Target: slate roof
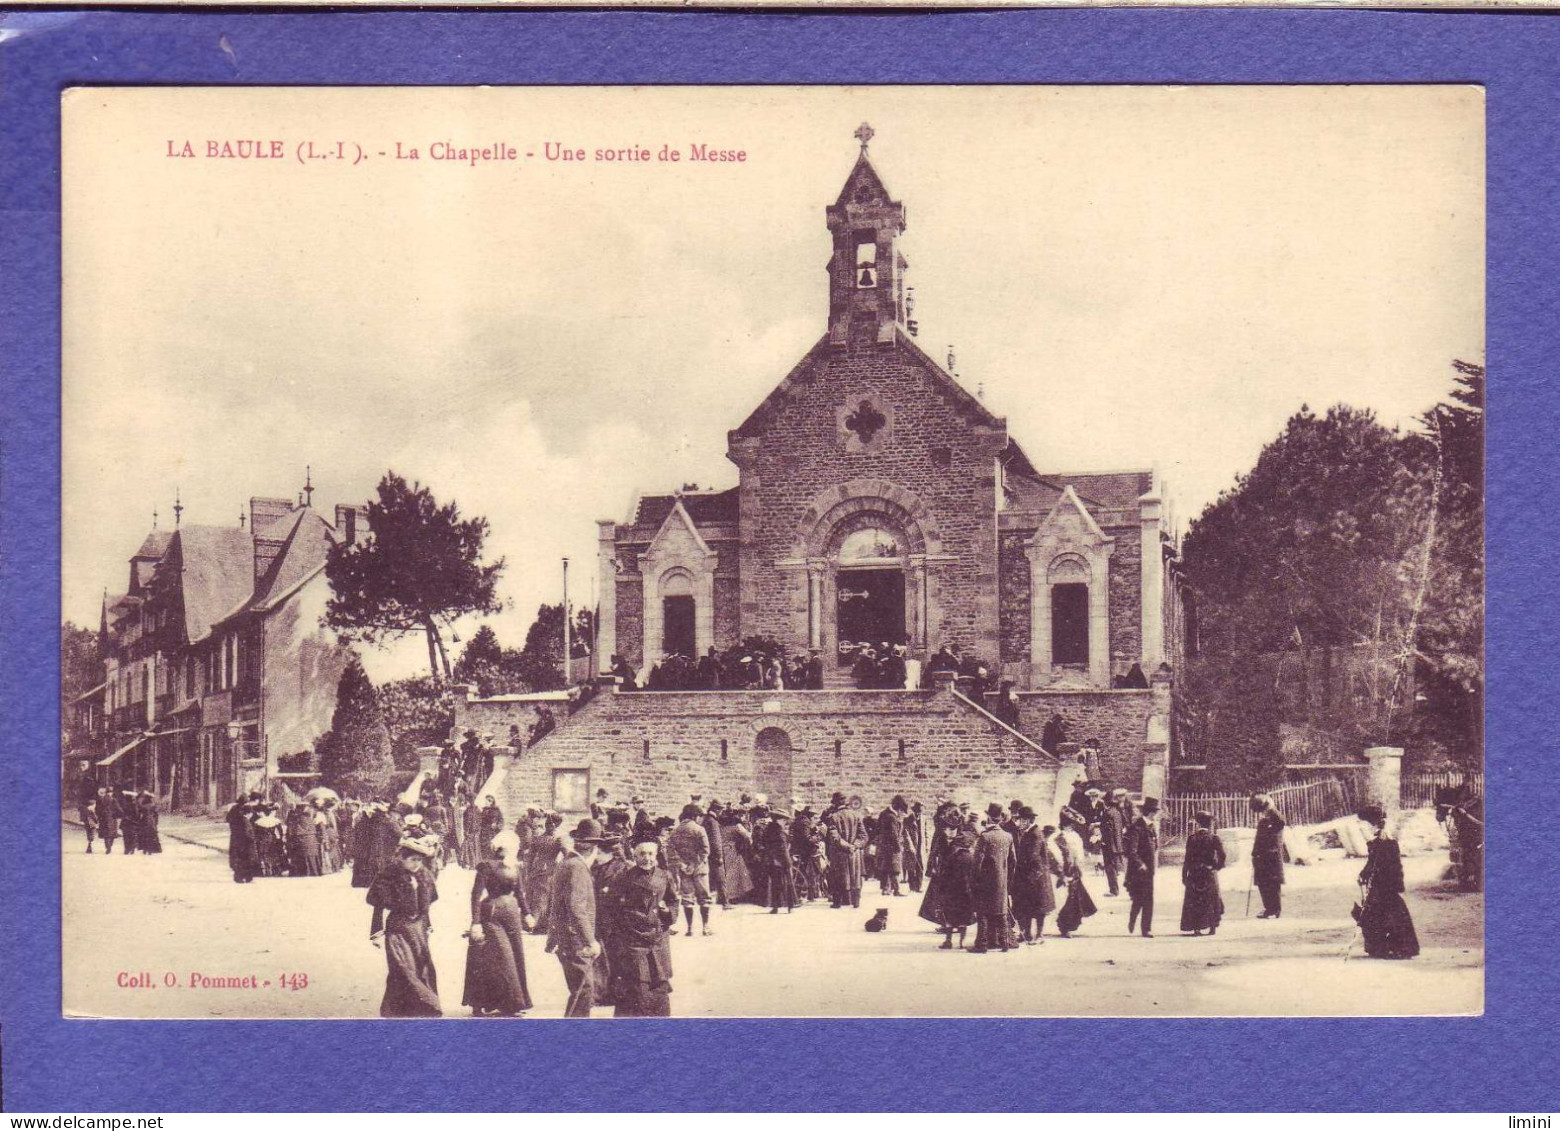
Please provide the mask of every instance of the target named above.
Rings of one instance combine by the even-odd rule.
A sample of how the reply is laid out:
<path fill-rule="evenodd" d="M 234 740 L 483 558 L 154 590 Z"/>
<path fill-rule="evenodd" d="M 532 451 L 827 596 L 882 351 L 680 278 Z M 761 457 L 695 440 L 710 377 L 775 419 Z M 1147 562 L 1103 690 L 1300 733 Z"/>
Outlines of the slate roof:
<path fill-rule="evenodd" d="M 631 525 L 660 527 L 671 513 L 679 496 L 694 525 L 738 522 L 740 515 L 739 488 L 734 487 L 718 492 L 698 492 L 682 494 L 648 495 L 640 497 Z"/>
<path fill-rule="evenodd" d="M 255 587 L 251 600 L 246 604 L 245 609 L 264 609 L 270 607 L 324 567 L 330 547 L 338 540 L 334 530 L 318 511 L 304 507 L 286 518 L 291 527 L 286 533 L 285 545 Z"/>
<path fill-rule="evenodd" d="M 160 559 L 165 553 L 175 532 L 154 530 L 148 534 L 132 558 L 143 558 Z"/>
<path fill-rule="evenodd" d="M 227 616 L 247 600 L 253 589 L 253 544 L 249 532 L 238 528 L 192 525 L 179 528 L 173 535 L 177 551 L 165 558 L 164 567 L 176 563 L 181 571 L 178 582 L 182 590 L 186 639 L 192 643 L 202 639 L 210 633 L 212 626 Z"/>

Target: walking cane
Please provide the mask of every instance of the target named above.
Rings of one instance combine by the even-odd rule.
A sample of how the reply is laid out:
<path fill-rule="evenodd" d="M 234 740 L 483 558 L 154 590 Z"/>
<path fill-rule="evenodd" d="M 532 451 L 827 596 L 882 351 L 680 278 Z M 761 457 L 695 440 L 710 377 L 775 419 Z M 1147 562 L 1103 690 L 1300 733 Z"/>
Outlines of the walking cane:
<path fill-rule="evenodd" d="M 1252 893 L 1254 886 L 1254 869 L 1253 869 L 1251 881 L 1248 884 L 1248 890 L 1245 908 L 1245 918 L 1250 918 L 1250 910 Z"/>

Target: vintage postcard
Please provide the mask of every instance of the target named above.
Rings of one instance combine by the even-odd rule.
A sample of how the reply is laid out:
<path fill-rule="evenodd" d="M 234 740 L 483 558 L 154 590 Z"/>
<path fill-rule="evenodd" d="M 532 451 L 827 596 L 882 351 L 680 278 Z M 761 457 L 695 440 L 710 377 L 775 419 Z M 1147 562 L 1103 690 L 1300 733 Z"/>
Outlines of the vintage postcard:
<path fill-rule="evenodd" d="M 70 1018 L 975 1017 L 1469 1015 L 1483 1010 L 1484 96 L 1476 86 L 76 88 L 63 92 L 62 1009 Z"/>

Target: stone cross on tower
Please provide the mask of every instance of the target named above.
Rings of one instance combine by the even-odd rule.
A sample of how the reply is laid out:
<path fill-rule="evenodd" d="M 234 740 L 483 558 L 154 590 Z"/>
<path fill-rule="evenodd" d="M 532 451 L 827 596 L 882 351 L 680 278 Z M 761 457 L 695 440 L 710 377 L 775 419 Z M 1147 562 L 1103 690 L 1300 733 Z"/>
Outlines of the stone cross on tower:
<path fill-rule="evenodd" d="M 853 135 L 860 143 L 862 153 L 867 152 L 870 140 L 875 136 L 875 132 L 868 123 L 863 122 L 858 128 Z"/>

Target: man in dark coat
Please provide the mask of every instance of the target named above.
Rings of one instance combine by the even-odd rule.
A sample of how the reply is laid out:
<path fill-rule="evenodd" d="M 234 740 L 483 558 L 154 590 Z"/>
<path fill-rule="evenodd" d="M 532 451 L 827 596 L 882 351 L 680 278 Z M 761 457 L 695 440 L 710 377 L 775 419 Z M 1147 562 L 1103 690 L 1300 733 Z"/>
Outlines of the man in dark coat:
<path fill-rule="evenodd" d="M 821 690 L 823 686 L 823 665 L 820 650 L 812 648 L 806 663 L 804 688 L 810 690 Z"/>
<path fill-rule="evenodd" d="M 847 903 L 853 907 L 859 907 L 863 873 L 863 857 L 868 838 L 858 799 L 846 806 L 842 795 L 835 794 L 840 804 L 828 818 L 825 824 L 825 838 L 831 881 L 831 907 L 840 908 Z"/>
<path fill-rule="evenodd" d="M 725 859 L 720 818 L 723 808 L 720 802 L 712 799 L 701 820 L 709 845 L 709 886 L 712 899 L 724 908 L 729 908 L 730 902 L 726 892 L 724 863 Z"/>
<path fill-rule="evenodd" d="M 1099 819 L 1100 844 L 1104 869 L 1108 884 L 1108 896 L 1119 896 L 1118 874 L 1124 862 L 1124 836 L 1126 829 L 1127 817 L 1122 805 L 1126 798 L 1125 789 L 1115 789 L 1100 809 Z"/>
<path fill-rule="evenodd" d="M 908 810 L 908 805 L 904 798 L 896 795 L 888 806 L 879 815 L 876 828 L 876 863 L 882 895 L 904 896 L 900 888 L 900 879 L 904 864 L 905 844 L 904 820 Z"/>
<path fill-rule="evenodd" d="M 1279 918 L 1282 910 L 1281 896 L 1284 881 L 1283 842 L 1284 820 L 1266 794 L 1252 795 L 1249 805 L 1252 812 L 1259 815 L 1252 850 L 1253 881 L 1261 895 L 1263 907 L 1258 919 Z"/>
<path fill-rule="evenodd" d="M 1046 917 L 1056 911 L 1055 882 L 1058 870 L 1042 829 L 1037 825 L 1035 811 L 1025 805 L 1017 813 L 1018 836 L 1015 845 L 1012 899 L 1014 914 L 1020 930 L 1021 941 L 1033 945 L 1041 943 Z"/>
<path fill-rule="evenodd" d="M 987 809 L 988 825 L 978 838 L 975 852 L 977 937 L 971 953 L 984 953 L 995 948 L 1005 952 L 1014 948 L 1014 942 L 1009 926 L 1010 885 L 1014 860 L 1014 839 L 1001 825 L 1006 816 L 999 803 L 992 803 Z"/>
<path fill-rule="evenodd" d="M 1059 746 L 1067 741 L 1065 725 L 1060 714 L 1053 714 L 1043 727 L 1041 743 L 1042 747 L 1049 752 L 1055 754 Z"/>
<path fill-rule="evenodd" d="M 641 836 L 633 848 L 633 865 L 615 875 L 606 892 L 608 933 L 610 938 L 612 991 L 616 1017 L 669 1017 L 672 968 L 668 931 L 677 918 L 678 895 L 671 875 L 658 865 L 660 842 L 653 836 Z"/>
<path fill-rule="evenodd" d="M 1157 798 L 1145 798 L 1138 815 L 1128 827 L 1124 840 L 1127 868 L 1126 885 L 1131 901 L 1129 916 L 1129 935 L 1136 927 L 1141 917 L 1141 934 L 1146 938 L 1153 937 L 1151 932 L 1154 902 L 1154 888 L 1158 851 L 1157 817 L 1159 806 Z"/>
<path fill-rule="evenodd" d="M 905 861 L 907 880 L 911 892 L 921 893 L 924 876 L 923 849 L 924 833 L 921 802 L 917 800 L 911 803 L 910 810 L 905 819 Z"/>
<path fill-rule="evenodd" d="M 589 1018 L 594 1001 L 594 963 L 600 949 L 597 933 L 597 899 L 592 869 L 603 842 L 603 828 L 594 819 L 586 818 L 564 839 L 565 851 L 553 874 L 548 904 L 548 937 L 546 951 L 557 954 L 569 992 L 564 1015 L 570 1018 Z"/>

